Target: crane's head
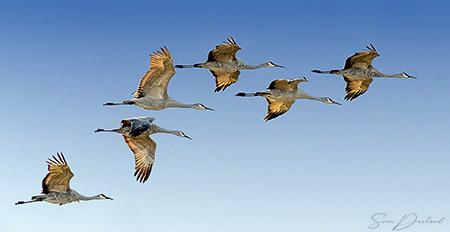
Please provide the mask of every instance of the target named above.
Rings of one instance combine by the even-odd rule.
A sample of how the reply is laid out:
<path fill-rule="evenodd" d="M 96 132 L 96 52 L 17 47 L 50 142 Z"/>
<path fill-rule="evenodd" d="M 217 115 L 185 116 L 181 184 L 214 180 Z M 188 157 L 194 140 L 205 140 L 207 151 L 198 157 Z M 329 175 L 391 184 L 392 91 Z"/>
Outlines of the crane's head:
<path fill-rule="evenodd" d="M 193 107 L 193 108 L 203 110 L 209 110 L 214 111 L 214 109 L 210 108 L 207 107 L 200 103 L 196 103 L 198 104 L 194 104 Z"/>
<path fill-rule="evenodd" d="M 277 67 L 284 68 L 284 66 L 278 65 L 274 63 L 269 61 L 269 62 L 264 63 L 263 65 L 266 67 Z"/>
<path fill-rule="evenodd" d="M 176 134 L 178 136 L 186 138 L 192 140 L 192 138 L 188 136 L 183 132 L 181 131 L 177 131 Z"/>
<path fill-rule="evenodd" d="M 401 74 L 406 78 L 418 79 L 416 78 L 418 77 L 411 76 L 404 72 Z"/>
<path fill-rule="evenodd" d="M 341 103 L 333 101 L 331 98 L 327 97 L 328 98 L 325 98 L 323 102 L 327 103 L 328 104 L 332 104 L 343 105 Z"/>
<path fill-rule="evenodd" d="M 94 197 L 97 199 L 105 199 L 114 200 L 112 198 L 105 196 L 107 195 L 101 194 L 99 194 Z"/>

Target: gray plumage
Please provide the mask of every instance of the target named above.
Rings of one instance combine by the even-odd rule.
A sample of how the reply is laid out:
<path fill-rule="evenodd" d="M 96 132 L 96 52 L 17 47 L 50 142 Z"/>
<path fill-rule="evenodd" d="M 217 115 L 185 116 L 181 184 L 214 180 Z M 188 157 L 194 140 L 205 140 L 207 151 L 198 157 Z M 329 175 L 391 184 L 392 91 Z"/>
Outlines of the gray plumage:
<path fill-rule="evenodd" d="M 168 85 L 171 79 L 175 74 L 175 70 L 173 66 L 173 61 L 167 48 L 165 47 L 151 55 L 150 69 L 146 73 L 140 82 L 137 91 L 133 93 L 135 99 L 126 100 L 121 103 L 105 103 L 106 106 L 121 105 L 136 105 L 148 110 L 160 110 L 171 107 L 182 108 L 191 108 L 203 110 L 214 110 L 207 107 L 200 103 L 188 104 L 180 103 L 169 96 L 167 92 Z"/>
<path fill-rule="evenodd" d="M 121 124 L 121 128 L 109 130 L 101 129 L 94 130 L 97 132 L 112 132 L 122 134 L 123 138 L 127 145 L 133 153 L 135 157 L 135 171 L 134 176 L 136 176 L 136 180 L 143 183 L 149 178 L 153 165 L 155 157 L 156 143 L 148 136 L 157 133 L 167 133 L 186 138 L 192 139 L 182 131 L 168 130 L 153 124 L 154 118 L 148 117 L 137 117 L 135 118 L 122 119 Z"/>
<path fill-rule="evenodd" d="M 316 70 L 312 70 L 312 72 L 318 73 L 342 75 L 346 84 L 347 82 L 345 100 L 352 100 L 365 93 L 368 89 L 370 84 L 373 80 L 373 77 L 388 77 L 407 78 L 411 78 L 415 79 L 417 78 L 409 75 L 404 72 L 396 74 L 386 74 L 379 71 L 371 65 L 372 60 L 379 55 L 378 53 L 372 44 L 366 47 L 369 51 L 355 53 L 355 54 L 347 59 L 344 66 L 344 69 L 336 70 L 324 71 Z"/>
<path fill-rule="evenodd" d="M 57 157 L 53 156 L 53 159 L 49 158 L 48 165 L 48 169 L 49 173 L 45 177 L 42 182 L 42 194 L 40 195 L 33 196 L 30 201 L 20 201 L 16 203 L 16 205 L 21 204 L 44 201 L 51 203 L 57 204 L 61 205 L 73 202 L 78 202 L 81 200 L 87 201 L 97 199 L 108 199 L 112 200 L 112 198 L 108 197 L 103 194 L 99 194 L 91 197 L 85 196 L 80 194 L 74 190 L 70 189 L 70 179 L 74 176 L 69 167 L 62 153 L 57 153 Z"/>
<path fill-rule="evenodd" d="M 238 78 L 240 74 L 239 70 L 250 69 L 268 68 L 275 67 L 283 67 L 283 66 L 275 64 L 272 62 L 268 62 L 258 65 L 251 65 L 236 57 L 236 52 L 242 49 L 236 44 L 234 39 L 230 35 L 230 38 L 227 38 L 224 45 L 219 45 L 215 47 L 217 48 L 209 52 L 207 61 L 202 63 L 198 63 L 193 65 L 176 65 L 175 68 L 202 68 L 209 69 L 211 73 L 212 73 L 216 80 L 216 87 L 215 92 L 222 91 L 232 84 L 238 81 Z"/>
<path fill-rule="evenodd" d="M 241 92 L 236 94 L 236 96 L 246 97 L 261 96 L 265 97 L 268 104 L 267 114 L 264 119 L 267 121 L 275 118 L 287 112 L 295 101 L 297 99 L 302 99 L 315 100 L 323 102 L 329 104 L 335 104 L 342 105 L 339 103 L 334 101 L 328 97 L 315 97 L 310 95 L 306 93 L 298 87 L 298 84 L 302 82 L 307 82 L 307 80 L 304 76 L 303 78 L 291 79 L 281 79 L 272 81 L 269 86 L 267 90 L 259 92 L 253 93 L 245 93 Z"/>

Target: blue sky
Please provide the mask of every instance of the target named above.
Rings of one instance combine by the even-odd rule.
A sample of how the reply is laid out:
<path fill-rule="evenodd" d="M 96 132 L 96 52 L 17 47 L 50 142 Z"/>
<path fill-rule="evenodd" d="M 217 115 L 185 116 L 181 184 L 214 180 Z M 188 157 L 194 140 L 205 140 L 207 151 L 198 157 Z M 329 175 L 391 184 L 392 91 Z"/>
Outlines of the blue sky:
<path fill-rule="evenodd" d="M 0 9 L 0 84 L 2 135 L 0 150 L 4 162 L 0 171 L 2 187 L 0 202 L 0 231 L 48 231 L 50 225 L 70 231 L 208 231 L 318 231 L 392 231 L 393 225 L 383 225 L 373 230 L 367 229 L 373 222 L 370 217 L 377 213 L 387 213 L 387 219 L 398 220 L 405 214 L 415 213 L 421 218 L 446 218 L 443 224 L 416 224 L 403 231 L 448 231 L 450 227 L 449 148 L 450 113 L 449 92 L 450 80 L 446 71 L 450 63 L 449 4 L 445 1 L 414 2 L 406 1 L 229 1 L 172 1 L 167 3 L 150 1 L 2 1 Z M 186 109 L 144 110 L 135 106 L 103 107 L 102 103 L 130 99 L 140 79 L 149 67 L 149 54 L 166 45 L 177 65 L 204 62 L 209 51 L 231 34 L 242 48 L 237 56 L 251 64 L 272 61 L 287 68 L 242 71 L 239 81 L 224 92 L 214 93 L 214 80 L 209 71 L 200 69 L 178 70 L 169 86 L 169 95 L 184 103 L 202 102 L 215 112 Z M 155 164 L 148 183 L 140 184 L 133 179 L 134 158 L 119 134 L 93 134 L 96 128 L 116 128 L 122 119 L 137 116 L 156 117 L 155 124 L 170 129 L 183 130 L 193 141 L 161 133 L 151 137 L 158 143 Z M 343 101 L 345 84 L 341 76 L 313 74 L 310 69 L 340 69 L 348 57 L 372 42 L 381 56 L 372 61 L 374 66 L 386 73 L 406 72 L 419 79 L 375 79 L 368 92 L 351 102 Z M 74 203 L 62 206 L 44 203 L 15 206 L 16 201 L 25 200 L 41 191 L 41 181 L 47 172 L 45 160 L 57 152 L 63 152 L 74 174 L 70 187 L 85 195 L 105 194 L 116 200 Z M 266 103 L 262 98 L 236 98 L 235 92 L 264 90 L 273 79 L 307 76 L 309 82 L 300 84 L 301 88 L 312 95 L 330 97 L 344 106 L 329 105 L 314 101 L 298 100 L 287 114 L 265 123 Z"/>

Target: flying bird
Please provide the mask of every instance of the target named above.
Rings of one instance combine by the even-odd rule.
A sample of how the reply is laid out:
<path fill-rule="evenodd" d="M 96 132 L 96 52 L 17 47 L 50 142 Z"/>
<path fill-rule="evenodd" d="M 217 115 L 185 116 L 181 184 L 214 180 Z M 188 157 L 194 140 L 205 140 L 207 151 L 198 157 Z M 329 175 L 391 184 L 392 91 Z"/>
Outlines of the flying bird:
<path fill-rule="evenodd" d="M 318 73 L 342 75 L 346 84 L 346 96 L 343 98 L 350 101 L 365 93 L 368 89 L 370 84 L 373 80 L 373 77 L 388 77 L 407 78 L 411 78 L 416 79 L 416 77 L 408 75 L 404 72 L 396 74 L 386 74 L 379 71 L 373 67 L 371 63 L 373 59 L 379 55 L 374 46 L 371 43 L 370 46 L 365 46 L 369 51 L 355 53 L 354 55 L 346 59 L 344 69 L 336 70 L 324 71 L 316 70 L 312 70 L 312 72 Z"/>
<path fill-rule="evenodd" d="M 240 74 L 239 70 L 248 69 L 255 69 L 264 68 L 279 67 L 283 68 L 283 66 L 275 64 L 272 62 L 268 62 L 258 65 L 251 65 L 236 57 L 236 52 L 242 49 L 236 44 L 234 39 L 230 36 L 230 38 L 227 38 L 223 45 L 217 45 L 215 49 L 209 52 L 207 61 L 203 63 L 199 63 L 192 65 L 176 65 L 175 68 L 202 68 L 209 69 L 212 74 L 215 78 L 216 84 L 215 92 L 223 91 L 229 86 L 237 82 Z"/>
<path fill-rule="evenodd" d="M 153 124 L 154 118 L 148 117 L 137 117 L 135 118 L 122 119 L 121 124 L 121 128 L 109 130 L 101 129 L 94 130 L 97 132 L 114 132 L 122 135 L 126 144 L 134 154 L 135 158 L 135 171 L 134 176 L 136 176 L 136 180 L 143 183 L 149 178 L 153 165 L 155 157 L 156 143 L 148 136 L 157 133 L 167 133 L 186 138 L 191 140 L 191 138 L 181 131 L 168 130 Z"/>
<path fill-rule="evenodd" d="M 137 91 L 133 93 L 135 99 L 126 100 L 121 103 L 105 103 L 106 106 L 121 105 L 136 105 L 148 110 L 160 110 L 171 107 L 184 108 L 191 108 L 203 110 L 214 110 L 207 107 L 200 103 L 188 104 L 180 103 L 169 96 L 167 92 L 168 85 L 171 79 L 175 74 L 175 70 L 173 65 L 173 61 L 167 48 L 165 47 L 160 50 L 150 55 L 150 68 L 142 78 L 140 81 Z"/>
<path fill-rule="evenodd" d="M 103 194 L 99 194 L 91 197 L 85 196 L 80 194 L 74 190 L 70 189 L 70 180 L 74 175 L 71 171 L 69 167 L 63 154 L 61 153 L 57 153 L 57 157 L 53 156 L 47 161 L 48 165 L 48 169 L 49 173 L 45 177 L 42 182 L 42 194 L 40 195 L 32 196 L 31 201 L 18 201 L 15 205 L 21 204 L 44 201 L 55 204 L 61 205 L 73 202 L 78 202 L 81 200 L 85 201 L 97 199 L 108 199 L 112 200 L 112 198 L 108 197 Z"/>
<path fill-rule="evenodd" d="M 265 97 L 268 104 L 268 109 L 267 114 L 264 119 L 267 121 L 275 118 L 285 113 L 289 110 L 296 99 L 302 99 L 315 100 L 323 102 L 329 104 L 333 104 L 342 105 L 339 103 L 334 101 L 328 97 L 315 97 L 310 95 L 306 93 L 298 87 L 299 83 L 308 81 L 304 76 L 303 78 L 291 79 L 280 79 L 272 81 L 269 86 L 267 90 L 259 92 L 253 93 L 245 93 L 241 92 L 236 94 L 236 96 L 247 97 L 260 96 Z"/>

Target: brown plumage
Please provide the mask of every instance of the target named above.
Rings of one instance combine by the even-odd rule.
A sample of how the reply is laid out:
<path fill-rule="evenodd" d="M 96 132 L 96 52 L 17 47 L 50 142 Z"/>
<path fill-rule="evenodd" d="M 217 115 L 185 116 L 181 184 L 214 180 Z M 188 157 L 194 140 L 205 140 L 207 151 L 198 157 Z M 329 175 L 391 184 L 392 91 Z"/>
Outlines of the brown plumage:
<path fill-rule="evenodd" d="M 269 85 L 268 89 L 272 89 L 289 90 L 297 90 L 298 88 L 298 84 L 301 82 L 305 82 L 308 80 L 299 78 L 297 79 L 280 79 L 272 81 Z"/>
<path fill-rule="evenodd" d="M 57 157 L 53 156 L 52 155 L 53 159 L 49 158 L 48 165 L 48 169 L 49 173 L 45 177 L 42 182 L 42 193 L 47 194 L 51 192 L 58 192 L 62 193 L 67 192 L 70 188 L 70 179 L 74 176 L 69 167 L 67 163 L 63 154 L 61 153 L 57 153 Z"/>
<path fill-rule="evenodd" d="M 225 43 L 226 44 L 216 46 L 216 49 L 212 50 L 209 52 L 207 62 L 216 61 L 229 61 L 236 60 L 236 52 L 242 49 L 236 44 L 236 43 L 234 39 L 233 39 L 231 35 L 229 39 L 228 37 L 223 43 Z"/>
<path fill-rule="evenodd" d="M 287 112 L 295 101 L 295 99 L 293 100 L 278 101 L 270 98 L 269 97 L 265 97 L 268 104 L 268 107 L 267 114 L 264 119 L 267 121 L 275 118 Z"/>
<path fill-rule="evenodd" d="M 354 55 L 346 59 L 345 66 L 344 64 L 344 69 L 356 68 L 360 68 L 364 69 L 373 68 L 371 63 L 374 58 L 380 56 L 372 44 L 368 44 L 371 45 L 366 47 L 369 51 L 355 53 Z M 347 83 L 345 90 L 346 90 L 346 96 L 343 98 L 346 100 L 352 100 L 363 94 L 368 90 L 369 86 L 373 79 L 359 80 L 349 78 L 344 75 L 343 77 L 345 82 Z"/>
<path fill-rule="evenodd" d="M 143 183 L 149 178 L 153 165 L 155 157 L 156 146 L 156 142 L 155 142 L 147 135 L 140 135 L 142 136 L 133 137 L 123 136 L 124 140 L 129 148 L 134 153 L 135 159 L 135 171 L 134 175 L 138 181 Z"/>
<path fill-rule="evenodd" d="M 121 134 L 125 142 L 134 155 L 135 161 L 135 170 L 134 175 L 137 181 L 144 183 L 148 180 L 151 173 L 155 158 L 155 153 L 157 145 L 155 141 L 150 138 L 149 136 L 156 133 L 166 133 L 189 139 L 191 138 L 181 131 L 170 130 L 157 126 L 152 122 L 156 119 L 147 116 L 143 117 L 139 117 L 124 119 L 121 122 L 121 128 L 107 130 L 98 128 L 95 132 L 112 132 Z"/>
<path fill-rule="evenodd" d="M 370 84 L 373 80 L 374 79 L 360 80 L 356 80 L 348 78 L 344 76 L 344 80 L 347 84 L 345 90 L 346 90 L 346 94 L 344 98 L 346 100 L 350 100 L 350 101 L 365 93 L 368 89 Z"/>
<path fill-rule="evenodd" d="M 159 96 L 162 98 L 167 95 L 167 86 L 171 79 L 175 74 L 175 70 L 173 65 L 173 61 L 169 52 L 167 48 L 161 48 L 161 51 L 157 51 L 150 55 L 150 68 L 143 77 L 140 81 L 138 88 L 134 95 L 137 98 L 145 97 L 147 95 L 155 96 Z"/>
<path fill-rule="evenodd" d="M 241 72 L 239 70 L 235 72 L 228 73 L 224 72 L 220 72 L 211 70 L 210 71 L 213 75 L 215 78 L 216 83 L 216 87 L 215 92 L 223 91 L 229 86 L 232 84 L 233 84 L 238 81 L 238 78 Z"/>
<path fill-rule="evenodd" d="M 372 66 L 371 63 L 373 59 L 379 56 L 380 56 L 372 44 L 370 44 L 370 47 L 368 46 L 365 47 L 369 49 L 369 51 L 355 53 L 354 55 L 346 59 L 345 66 L 344 64 L 344 69 L 357 68 L 368 68 Z"/>
<path fill-rule="evenodd" d="M 369 44 L 370 45 L 365 47 L 370 51 L 358 52 L 351 56 L 347 58 L 343 69 L 337 70 L 324 71 L 318 70 L 312 70 L 312 72 L 319 73 L 342 75 L 344 80 L 347 84 L 345 89 L 346 93 L 344 99 L 350 101 L 365 93 L 368 89 L 374 77 L 386 77 L 405 78 L 409 78 L 416 79 L 416 77 L 408 75 L 404 72 L 395 74 L 386 74 L 379 71 L 371 65 L 374 58 L 380 56 L 373 45 Z"/>
<path fill-rule="evenodd" d="M 239 70 L 250 69 L 268 68 L 277 67 L 283 67 L 283 66 L 275 64 L 272 62 L 268 62 L 258 65 L 250 65 L 236 57 L 236 52 L 242 50 L 231 35 L 222 45 L 217 45 L 215 49 L 210 51 L 206 62 L 194 64 L 195 65 L 175 65 L 176 68 L 204 68 L 210 70 L 214 77 L 216 81 L 216 85 L 215 92 L 223 91 L 229 86 L 237 82 L 240 74 Z"/>

